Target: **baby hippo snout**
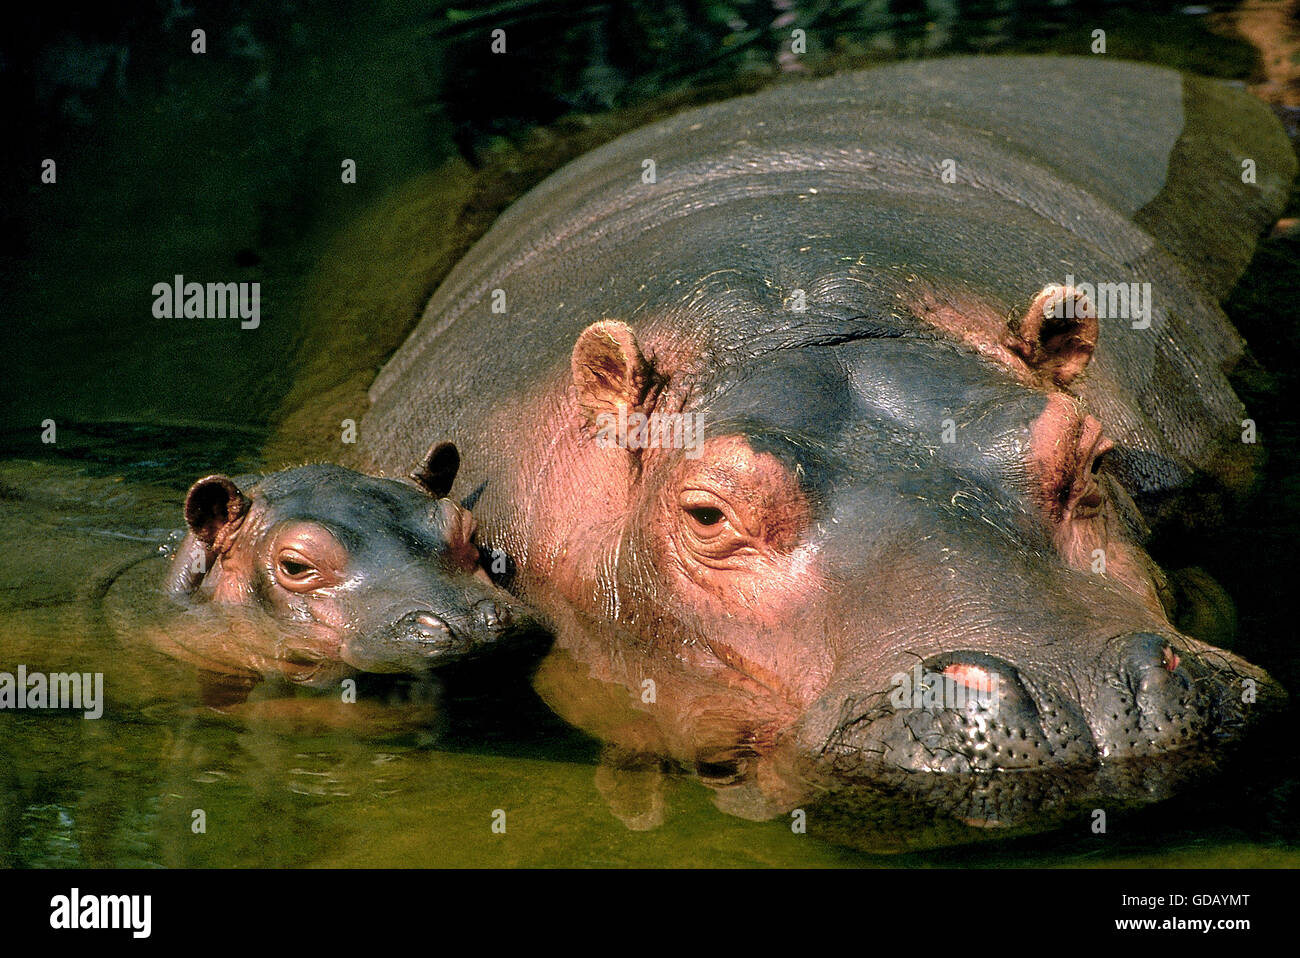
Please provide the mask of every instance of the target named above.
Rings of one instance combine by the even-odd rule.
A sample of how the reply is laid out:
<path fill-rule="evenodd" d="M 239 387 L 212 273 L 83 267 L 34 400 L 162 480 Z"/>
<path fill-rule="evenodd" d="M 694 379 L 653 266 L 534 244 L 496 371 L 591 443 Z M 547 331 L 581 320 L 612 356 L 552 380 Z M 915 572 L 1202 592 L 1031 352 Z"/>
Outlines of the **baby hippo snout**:
<path fill-rule="evenodd" d="M 485 599 L 475 604 L 473 613 L 476 624 L 483 633 L 493 635 L 509 627 L 513 621 L 513 613 L 508 605 L 489 599 Z"/>
<path fill-rule="evenodd" d="M 391 624 L 346 640 L 342 652 L 343 660 L 360 671 L 382 673 L 418 672 L 437 667 L 482 650 L 502 637 L 519 619 L 508 603 L 502 600 L 488 598 L 479 600 L 463 610 L 416 610 L 397 617 Z"/>
<path fill-rule="evenodd" d="M 514 615 L 508 603 L 489 598 L 477 601 L 465 613 L 453 614 L 424 611 L 408 613 L 395 625 L 399 637 L 407 631 L 418 649 L 428 649 L 429 654 L 437 655 L 471 651 L 477 646 L 493 640 L 513 624 Z"/>
<path fill-rule="evenodd" d="M 419 672 L 450 659 L 458 658 L 470 651 L 471 645 L 462 634 L 458 634 L 444 618 L 429 611 L 411 611 L 388 625 L 367 633 L 349 637 L 341 650 L 341 656 L 346 663 L 363 672 L 387 673 Z"/>

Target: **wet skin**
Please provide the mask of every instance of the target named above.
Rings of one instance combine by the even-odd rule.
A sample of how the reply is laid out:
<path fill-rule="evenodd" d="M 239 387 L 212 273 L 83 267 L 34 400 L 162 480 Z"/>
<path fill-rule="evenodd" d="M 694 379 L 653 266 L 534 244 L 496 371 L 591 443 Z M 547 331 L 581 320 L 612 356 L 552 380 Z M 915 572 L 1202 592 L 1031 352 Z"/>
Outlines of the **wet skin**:
<path fill-rule="evenodd" d="M 564 717 L 608 741 L 624 767 L 665 758 L 698 770 L 729 811 L 762 818 L 819 798 L 890 799 L 967 827 L 1046 822 L 1098 802 L 1147 801 L 1173 792 L 1282 701 L 1285 693 L 1258 667 L 1175 629 L 1165 577 L 1142 548 L 1151 521 L 1175 522 L 1248 487 L 1258 448 L 1239 439 L 1245 412 L 1224 374 L 1243 348 L 1217 305 L 1283 201 L 1296 167 L 1283 133 L 1244 93 L 1205 89 L 1164 70 L 1091 60 L 996 59 L 909 64 L 779 90 L 685 114 L 619 140 L 561 171 L 508 211 L 435 293 L 421 325 L 373 384 L 360 453 L 364 468 L 398 470 L 421 450 L 427 421 L 477 453 L 466 477 L 486 545 L 506 551 L 518 565 L 511 588 L 555 625 L 558 649 L 538 678 L 544 696 Z M 703 446 L 692 450 L 599 443 L 602 419 L 687 413 L 703 420 Z M 1085 289 L 1065 286 L 1067 272 L 1091 282 L 1150 283 L 1158 291 L 1147 328 L 1096 308 Z M 955 698 L 898 704 L 890 696 L 917 665 Z M 1223 156 L 1268 154 L 1269 179 L 1246 189 Z M 1239 123 L 1228 132 L 1196 111 L 1226 97 Z M 657 183 L 634 176 L 645 156 L 657 159 Z M 492 290 L 508 291 L 509 317 L 491 312 Z M 938 175 L 945 159 L 959 154 L 955 183 Z M 508 322 L 509 349 L 496 346 L 499 323 Z"/>
<path fill-rule="evenodd" d="M 1015 382 L 1001 365 L 929 336 L 899 330 L 837 345 L 777 353 L 751 364 L 744 379 L 702 386 L 709 399 L 694 408 L 709 425 L 699 458 L 672 451 L 642 452 L 626 520 L 604 530 L 593 520 L 569 541 L 567 559 L 579 572 L 557 607 L 594 594 L 605 614 L 555 615 L 566 653 L 542 672 L 542 692 L 563 713 L 612 743 L 625 766 L 636 756 L 668 755 L 696 768 L 730 811 L 765 818 L 826 793 L 862 788 L 852 803 L 922 798 L 965 825 L 989 827 L 1048 821 L 1098 802 L 1146 801 L 1167 794 L 1213 764 L 1217 749 L 1281 703 L 1282 692 L 1266 673 L 1239 657 L 1178 632 L 1169 622 L 1164 576 L 1139 545 L 1143 519 L 1108 467 L 1111 444 L 1083 405 L 1063 388 L 1044 389 Z M 895 698 L 918 667 L 939 699 Z M 602 707 L 591 677 L 627 687 L 631 695 Z M 605 450 L 591 450 L 585 473 L 625 471 Z M 656 684 L 652 707 L 634 706 L 647 678 Z M 557 579 L 550 578 L 528 594 L 545 596 Z M 647 646 L 646 632 L 671 641 Z"/>
<path fill-rule="evenodd" d="M 798 583 L 779 614 L 802 622 L 812 634 L 834 636 L 817 664 L 806 655 L 774 654 L 773 613 L 754 616 L 742 597 L 730 603 L 728 624 L 709 622 L 709 637 L 737 668 L 762 682 L 800 716 L 790 730 L 802 753 L 829 761 L 838 777 L 887 777 L 887 771 L 967 773 L 1068 768 L 1077 788 L 1090 773 L 1100 779 L 1125 760 L 1164 755 L 1241 733 L 1257 707 L 1242 701 L 1248 678 L 1271 698 L 1277 690 L 1262 670 L 1173 630 L 1160 601 L 1164 578 L 1135 541 L 1142 520 L 1105 466 L 1109 442 L 1073 397 L 1008 385 L 988 363 L 929 343 L 894 340 L 858 343 L 765 361 L 745 383 L 722 394 L 708 410 L 730 452 L 716 471 L 706 465 L 666 479 L 669 498 L 687 486 L 708 489 L 723 517 L 687 513 L 674 548 L 687 579 L 723 599 L 737 585 L 733 569 L 715 575 L 750 548 L 765 556 L 766 601 L 783 582 Z M 799 524 L 778 538 L 755 530 L 757 517 L 727 484 L 738 468 L 753 477 L 757 465 L 772 498 L 795 494 Z M 967 708 L 899 706 L 887 695 L 916 665 L 976 692 Z M 1024 813 L 1003 782 L 975 776 L 962 815 L 980 821 L 1012 820 Z M 950 444 L 935 426 L 951 416 L 957 428 Z M 698 614 L 685 602 L 681 619 L 701 633 Z M 643 544 L 646 555 L 669 544 L 671 535 Z M 1095 571 L 1097 549 L 1106 557 L 1105 573 Z M 893 387 L 900 379 L 911 386 L 904 397 Z M 669 594 L 691 594 L 686 582 Z"/>
<path fill-rule="evenodd" d="M 409 479 L 374 478 L 334 465 L 311 465 L 239 480 L 214 475 L 195 482 L 185 500 L 188 531 L 173 557 L 165 588 L 178 613 L 156 632 L 157 645 L 234 685 L 275 676 L 303 686 L 323 687 L 358 672 L 418 674 L 494 648 L 529 628 L 532 619 L 519 603 L 493 584 L 480 563 L 472 515 L 445 496 L 460 461 L 453 445 L 438 444 Z"/>

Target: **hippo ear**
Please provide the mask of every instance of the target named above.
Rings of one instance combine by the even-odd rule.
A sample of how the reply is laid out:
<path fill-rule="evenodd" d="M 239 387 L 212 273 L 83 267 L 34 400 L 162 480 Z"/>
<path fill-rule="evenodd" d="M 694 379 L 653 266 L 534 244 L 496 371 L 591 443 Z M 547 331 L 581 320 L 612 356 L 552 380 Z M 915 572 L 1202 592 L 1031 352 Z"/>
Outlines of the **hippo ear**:
<path fill-rule="evenodd" d="M 241 523 L 251 504 L 231 478 L 221 475 L 212 475 L 199 480 L 192 485 L 187 494 L 184 506 L 184 513 L 187 525 L 196 538 L 210 548 L 215 547 L 222 533 L 237 527 Z"/>
<path fill-rule="evenodd" d="M 645 398 L 653 379 L 653 371 L 643 355 L 631 328 L 621 321 L 606 320 L 589 326 L 578 338 L 572 354 L 572 374 L 578 402 L 592 420 L 602 413 L 615 413 L 621 405 L 632 410 L 639 407 Z"/>
<path fill-rule="evenodd" d="M 410 474 L 410 478 L 436 498 L 441 499 L 447 496 L 453 484 L 459 469 L 460 459 L 457 447 L 451 441 L 442 441 L 434 444 L 426 454 L 422 462 Z"/>
<path fill-rule="evenodd" d="M 1024 315 L 1009 322 L 1003 338 L 1003 345 L 1022 357 L 1029 366 L 1037 371 L 1046 379 L 1060 386 L 1066 386 L 1082 372 L 1092 358 L 1098 338 L 1098 325 L 1096 311 L 1089 299 L 1075 287 L 1052 285 L 1046 287 L 1037 294 Z"/>

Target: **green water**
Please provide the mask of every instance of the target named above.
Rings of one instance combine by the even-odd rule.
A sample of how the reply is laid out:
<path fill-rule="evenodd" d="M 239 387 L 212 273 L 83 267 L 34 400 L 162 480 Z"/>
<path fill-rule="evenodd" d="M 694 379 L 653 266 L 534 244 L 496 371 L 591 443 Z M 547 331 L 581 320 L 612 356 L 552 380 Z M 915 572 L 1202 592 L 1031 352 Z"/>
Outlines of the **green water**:
<path fill-rule="evenodd" d="M 265 2 L 207 19 L 210 53 L 189 54 L 190 19 L 167 24 L 152 4 L 127 5 L 120 20 L 93 13 L 24 26 L 1 50 L 18 122 L 31 131 L 20 170 L 3 182 L 3 295 L 11 327 L 0 412 L 0 670 L 104 672 L 106 709 L 98 721 L 58 712 L 0 714 L 0 863 L 13 867 L 94 866 L 904 865 L 1297 866 L 1293 746 L 1265 741 L 1230 779 L 1121 820 L 1104 836 L 1081 820 L 1047 836 L 894 856 L 851 851 L 780 821 L 749 822 L 719 812 L 704 786 L 681 774 L 611 782 L 596 742 L 556 720 L 521 684 L 499 690 L 479 674 L 457 688 L 423 692 L 375 686 L 354 712 L 325 697 L 261 688 L 247 709 L 225 716 L 202 707 L 193 671 L 110 627 L 96 587 L 132 561 L 145 558 L 179 521 L 184 488 L 199 475 L 274 467 L 312 452 L 311 430 L 293 418 L 301 403 L 334 389 L 338 408 L 352 412 L 368 378 L 401 339 L 439 276 L 510 199 L 577 151 L 679 104 L 771 82 L 777 67 L 770 4 L 591 6 L 504 3 L 481 15 L 467 6 L 378 3 L 369 16 Z M 1167 10 L 1067 4 L 810 4 L 810 66 L 821 71 L 949 51 L 1078 49 L 1101 16 L 1116 54 L 1246 79 L 1255 57 L 1243 44 L 1210 35 L 1196 19 Z M 1227 536 L 1156 544 L 1181 564 L 1199 563 L 1227 583 L 1241 605 L 1241 652 L 1296 688 L 1295 654 L 1278 596 L 1289 594 L 1285 572 L 1270 557 L 1294 551 L 1296 334 L 1275 291 L 1295 288 L 1300 252 L 1294 239 L 1271 242 L 1229 307 L 1263 365 L 1240 386 L 1274 443 L 1260 498 Z M 245 332 L 236 321 L 155 320 L 150 287 L 179 273 L 191 279 L 262 283 L 262 326 Z M 480 34 L 500 21 L 521 45 L 521 73 L 500 77 L 478 49 Z M 58 159 L 57 187 L 31 183 L 42 157 Z M 658 827 L 629 829 L 627 795 Z M 358 184 L 340 183 L 340 156 L 357 160 Z M 55 443 L 42 442 L 43 421 L 55 422 Z"/>
<path fill-rule="evenodd" d="M 365 694 L 359 707 L 338 705 L 331 695 L 263 689 L 247 709 L 226 716 L 201 707 L 192 671 L 107 626 L 90 586 L 133 558 L 144 556 L 175 519 L 183 478 L 220 442 L 206 429 L 175 430 L 164 459 L 149 459 L 154 431 L 124 426 L 68 435 L 50 462 L 13 460 L 0 464 L 0 531 L 9 547 L 0 566 L 0 619 L 5 669 L 103 671 L 104 717 L 92 721 L 64 712 L 7 712 L 0 747 L 0 861 L 9 866 L 545 866 L 908 866 L 1008 864 L 1296 866 L 1300 856 L 1283 837 L 1289 825 L 1277 784 L 1264 775 L 1246 791 L 1238 783 L 1137 814 L 1108 836 L 1091 835 L 1086 819 L 1053 834 L 1006 843 L 901 855 L 872 855 L 818 840 L 815 817 L 807 834 L 796 834 L 785 820 L 749 823 L 716 810 L 707 789 L 684 775 L 629 783 L 642 807 L 658 807 L 662 825 L 644 832 L 626 828 L 600 786 L 599 744 L 559 723 L 521 684 L 500 690 L 472 677 L 436 721 L 416 706 Z M 492 830 L 504 811 L 505 834 Z"/>

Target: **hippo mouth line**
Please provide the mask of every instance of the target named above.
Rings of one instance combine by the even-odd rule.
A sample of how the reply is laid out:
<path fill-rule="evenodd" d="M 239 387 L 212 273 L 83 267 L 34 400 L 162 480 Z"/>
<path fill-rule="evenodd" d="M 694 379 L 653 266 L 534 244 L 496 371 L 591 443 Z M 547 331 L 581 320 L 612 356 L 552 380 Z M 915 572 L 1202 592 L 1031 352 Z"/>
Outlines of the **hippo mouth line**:
<path fill-rule="evenodd" d="M 274 672 L 283 676 L 296 685 L 317 686 L 329 683 L 339 675 L 340 658 L 338 650 L 304 645 L 282 645 L 276 650 L 275 657 L 276 666 Z"/>

